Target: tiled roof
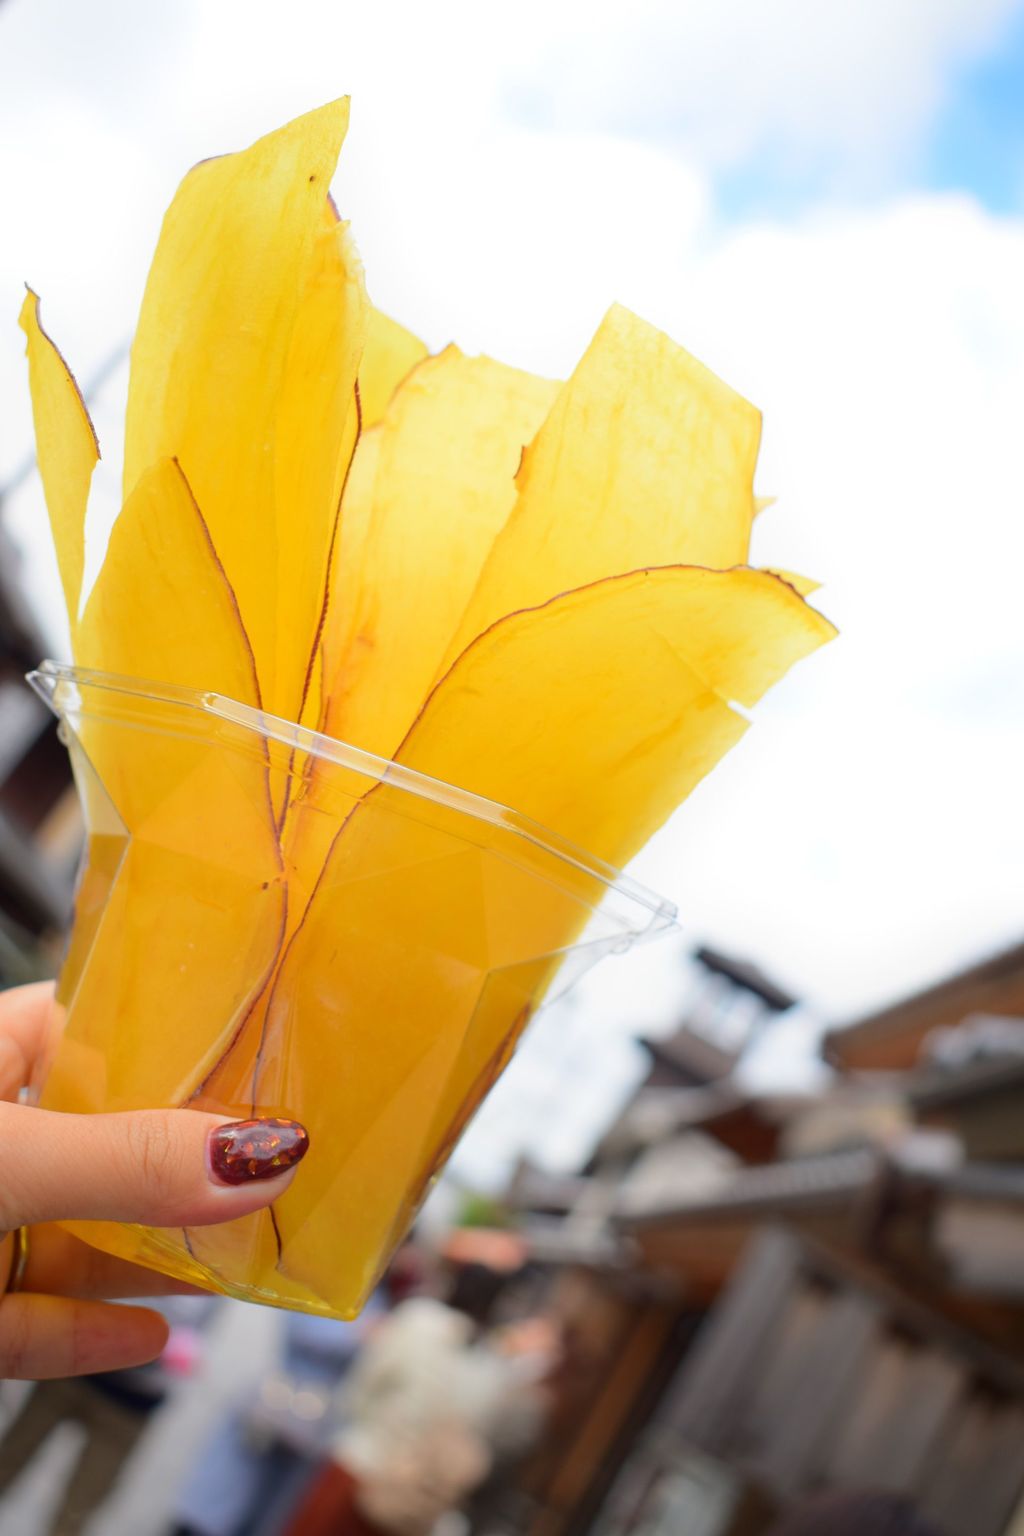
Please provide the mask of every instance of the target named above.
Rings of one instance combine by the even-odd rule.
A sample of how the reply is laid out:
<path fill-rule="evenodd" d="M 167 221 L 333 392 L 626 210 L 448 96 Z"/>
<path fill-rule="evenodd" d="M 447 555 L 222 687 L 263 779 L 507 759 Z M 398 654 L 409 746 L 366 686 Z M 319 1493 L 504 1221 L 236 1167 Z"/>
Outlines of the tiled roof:
<path fill-rule="evenodd" d="M 979 1011 L 1008 1011 L 999 999 L 1008 986 L 1015 983 L 1024 992 L 1024 943 L 1018 943 L 898 1001 L 894 1004 L 828 1031 L 822 1041 L 825 1058 L 837 1065 L 860 1064 L 859 1057 L 884 1044 L 907 1036 L 911 1046 L 930 1031 L 941 1026 L 958 1026 L 966 1017 Z"/>
<path fill-rule="evenodd" d="M 618 1223 L 626 1228 L 677 1222 L 719 1215 L 761 1214 L 841 1203 L 871 1187 L 885 1166 L 883 1159 L 871 1149 L 858 1150 L 741 1169 L 725 1179 L 710 1193 L 682 1196 L 660 1206 L 617 1216 Z"/>
<path fill-rule="evenodd" d="M 725 977 L 739 987 L 759 997 L 769 1009 L 780 1012 L 794 1006 L 798 999 L 777 984 L 752 962 L 736 959 L 722 952 L 707 946 L 702 946 L 695 951 L 694 957 L 705 969 Z"/>

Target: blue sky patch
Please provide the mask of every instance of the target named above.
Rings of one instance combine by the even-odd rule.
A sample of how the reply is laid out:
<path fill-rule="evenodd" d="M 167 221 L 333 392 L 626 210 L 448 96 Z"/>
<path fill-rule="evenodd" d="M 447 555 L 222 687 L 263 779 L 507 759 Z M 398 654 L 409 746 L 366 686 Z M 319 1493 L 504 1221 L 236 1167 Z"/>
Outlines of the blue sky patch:
<path fill-rule="evenodd" d="M 965 70 L 947 110 L 939 117 L 923 168 L 923 185 L 932 190 L 969 190 L 991 211 L 1004 214 L 1024 213 L 1024 12 L 1016 17 L 994 51 Z"/>

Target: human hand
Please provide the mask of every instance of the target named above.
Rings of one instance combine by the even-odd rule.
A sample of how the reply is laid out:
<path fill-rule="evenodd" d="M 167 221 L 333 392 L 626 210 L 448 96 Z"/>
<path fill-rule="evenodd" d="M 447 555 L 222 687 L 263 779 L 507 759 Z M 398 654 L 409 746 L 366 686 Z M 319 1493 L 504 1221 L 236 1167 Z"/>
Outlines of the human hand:
<path fill-rule="evenodd" d="M 152 1309 L 108 1304 L 107 1299 L 191 1293 L 195 1288 L 96 1250 L 52 1223 L 71 1219 L 137 1222 L 150 1226 L 189 1227 L 231 1220 L 267 1206 L 284 1192 L 309 1144 L 304 1129 L 292 1121 L 225 1123 L 223 1117 L 184 1109 L 89 1115 L 58 1114 L 14 1102 L 45 1050 L 54 1006 L 52 986 L 45 982 L 0 993 L 0 1233 L 6 1234 L 0 1243 L 0 1376 L 31 1380 L 133 1367 L 158 1357 L 167 1340 L 167 1323 Z M 18 1228 L 30 1229 L 23 1274 L 13 1275 Z"/>

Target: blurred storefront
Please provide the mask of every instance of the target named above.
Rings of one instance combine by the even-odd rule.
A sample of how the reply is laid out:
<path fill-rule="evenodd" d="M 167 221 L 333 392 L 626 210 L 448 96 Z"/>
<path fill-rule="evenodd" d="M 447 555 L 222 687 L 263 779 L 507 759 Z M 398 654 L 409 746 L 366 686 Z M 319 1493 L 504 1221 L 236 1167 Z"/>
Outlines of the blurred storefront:
<path fill-rule="evenodd" d="M 908 1495 L 946 1536 L 1009 1536 L 1024 1489 L 1024 1031 L 1022 946 L 905 1000 L 871 1021 L 829 1033 L 824 1050 L 839 1070 L 820 1094 L 790 1099 L 750 1095 L 691 1039 L 703 1029 L 689 1019 L 651 1055 L 651 1072 L 578 1176 L 556 1178 L 524 1163 L 508 1187 L 535 1274 L 534 1293 L 563 1321 L 569 1342 L 559 1402 L 543 1449 L 477 1520 L 474 1530 L 542 1535 L 757 1536 L 789 1504 L 820 1488 L 889 1490 Z M 743 967 L 735 965 L 731 985 L 743 987 Z"/>

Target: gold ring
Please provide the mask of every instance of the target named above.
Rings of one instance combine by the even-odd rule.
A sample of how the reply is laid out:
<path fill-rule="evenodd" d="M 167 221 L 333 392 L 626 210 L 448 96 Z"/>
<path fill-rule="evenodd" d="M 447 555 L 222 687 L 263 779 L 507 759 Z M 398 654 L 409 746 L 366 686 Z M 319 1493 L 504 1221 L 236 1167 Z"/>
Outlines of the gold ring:
<path fill-rule="evenodd" d="M 29 1258 L 29 1235 L 27 1226 L 20 1226 L 12 1232 L 13 1242 L 12 1261 L 6 1288 L 7 1295 L 21 1291 Z"/>

